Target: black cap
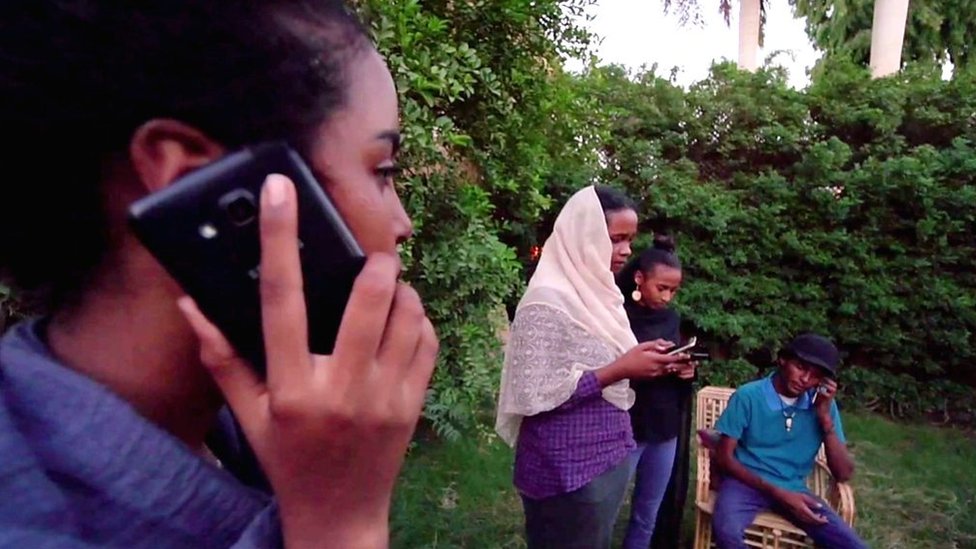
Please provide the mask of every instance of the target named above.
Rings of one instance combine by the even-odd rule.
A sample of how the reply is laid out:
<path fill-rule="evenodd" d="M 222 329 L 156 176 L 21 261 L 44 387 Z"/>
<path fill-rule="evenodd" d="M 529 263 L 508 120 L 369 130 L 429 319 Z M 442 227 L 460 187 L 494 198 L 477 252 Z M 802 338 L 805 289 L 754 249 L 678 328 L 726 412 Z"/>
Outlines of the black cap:
<path fill-rule="evenodd" d="M 831 341 L 817 334 L 810 333 L 800 335 L 793 339 L 783 351 L 794 356 L 802 361 L 822 368 L 832 377 L 836 377 L 840 358 L 838 349 Z"/>

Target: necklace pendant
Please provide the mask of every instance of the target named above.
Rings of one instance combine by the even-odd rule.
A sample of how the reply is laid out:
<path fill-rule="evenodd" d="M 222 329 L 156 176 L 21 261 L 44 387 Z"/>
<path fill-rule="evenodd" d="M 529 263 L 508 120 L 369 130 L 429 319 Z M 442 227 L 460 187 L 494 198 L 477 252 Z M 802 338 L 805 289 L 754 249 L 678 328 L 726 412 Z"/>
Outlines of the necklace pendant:
<path fill-rule="evenodd" d="M 787 433 L 788 432 L 790 432 L 792 427 L 793 419 L 792 417 L 787 417 L 785 421 L 785 425 Z"/>

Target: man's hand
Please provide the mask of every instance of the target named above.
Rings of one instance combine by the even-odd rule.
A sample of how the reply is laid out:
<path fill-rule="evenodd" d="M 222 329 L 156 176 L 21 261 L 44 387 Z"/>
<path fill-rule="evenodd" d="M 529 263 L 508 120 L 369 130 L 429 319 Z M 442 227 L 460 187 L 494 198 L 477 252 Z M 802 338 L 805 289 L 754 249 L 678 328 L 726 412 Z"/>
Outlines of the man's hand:
<path fill-rule="evenodd" d="M 835 380 L 828 378 L 824 378 L 819 388 L 816 396 L 815 409 L 817 416 L 825 430 L 830 430 L 827 428 L 832 428 L 831 424 L 825 422 L 831 422 L 831 404 L 838 390 L 838 385 Z"/>
<path fill-rule="evenodd" d="M 776 498 L 791 516 L 798 521 L 807 524 L 826 524 L 828 521 L 822 513 L 823 504 L 811 495 L 799 492 L 794 492 L 783 490 L 777 492 Z"/>

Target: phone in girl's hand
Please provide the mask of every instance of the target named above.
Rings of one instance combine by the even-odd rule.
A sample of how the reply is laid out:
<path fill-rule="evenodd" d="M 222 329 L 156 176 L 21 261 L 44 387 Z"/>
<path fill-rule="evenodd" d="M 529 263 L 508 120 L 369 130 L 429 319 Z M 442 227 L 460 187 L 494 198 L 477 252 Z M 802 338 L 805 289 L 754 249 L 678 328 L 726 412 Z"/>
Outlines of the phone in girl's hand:
<path fill-rule="evenodd" d="M 681 353 L 690 349 L 694 348 L 697 343 L 697 338 L 693 336 L 688 341 L 685 345 L 676 348 L 668 351 L 666 354 L 670 356 Z"/>

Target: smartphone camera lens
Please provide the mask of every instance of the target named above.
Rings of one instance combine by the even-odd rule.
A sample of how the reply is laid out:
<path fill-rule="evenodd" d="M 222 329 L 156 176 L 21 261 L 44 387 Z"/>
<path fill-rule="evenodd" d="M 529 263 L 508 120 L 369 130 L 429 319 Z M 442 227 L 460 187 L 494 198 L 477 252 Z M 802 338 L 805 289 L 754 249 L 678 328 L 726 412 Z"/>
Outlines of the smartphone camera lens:
<path fill-rule="evenodd" d="M 250 224 L 256 219 L 257 213 L 257 207 L 252 194 L 246 191 L 239 191 L 226 195 L 221 202 L 222 202 L 229 218 L 235 225 L 242 226 Z"/>

